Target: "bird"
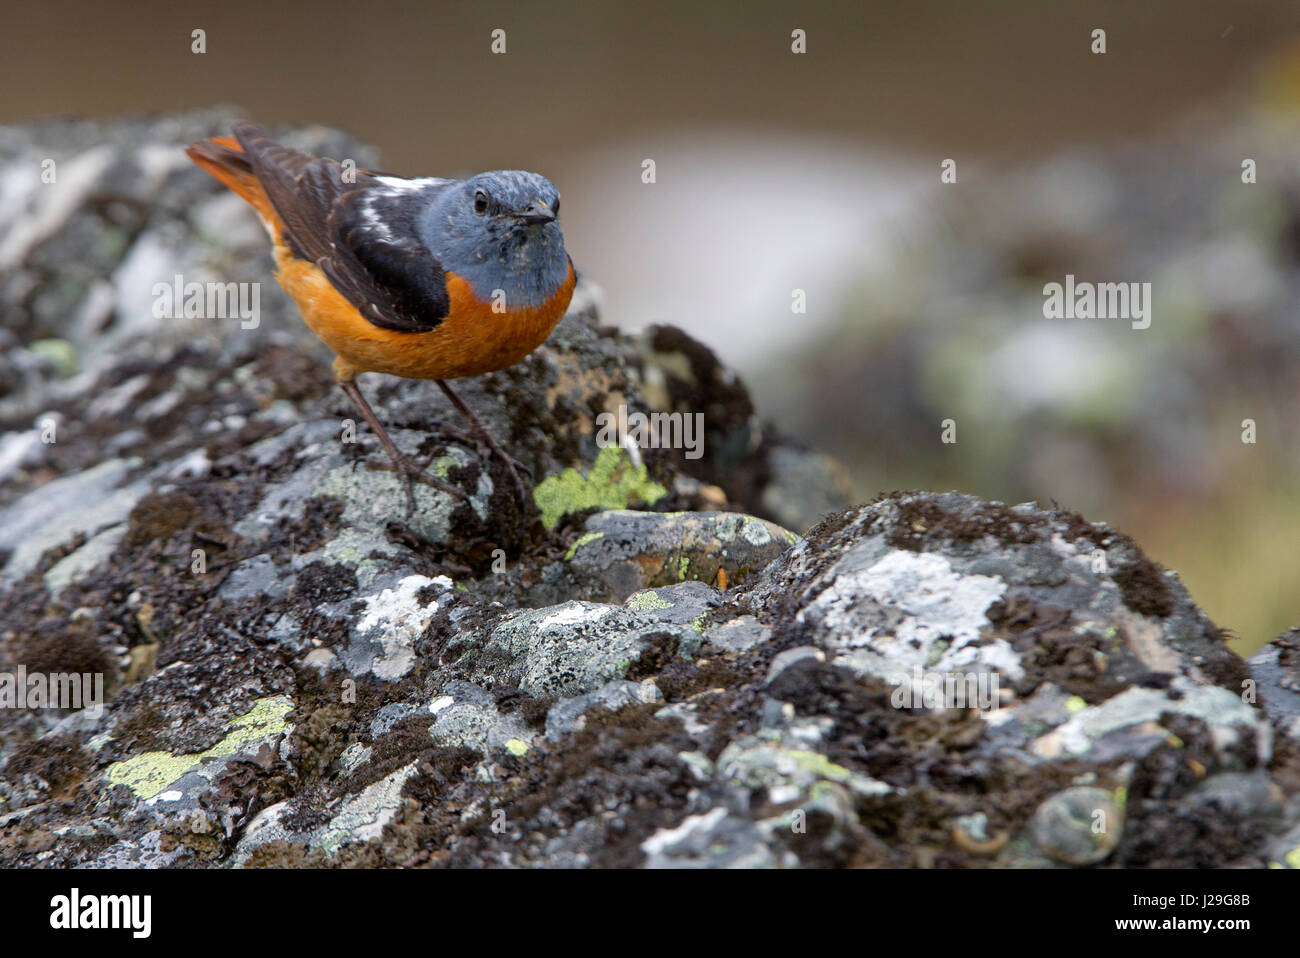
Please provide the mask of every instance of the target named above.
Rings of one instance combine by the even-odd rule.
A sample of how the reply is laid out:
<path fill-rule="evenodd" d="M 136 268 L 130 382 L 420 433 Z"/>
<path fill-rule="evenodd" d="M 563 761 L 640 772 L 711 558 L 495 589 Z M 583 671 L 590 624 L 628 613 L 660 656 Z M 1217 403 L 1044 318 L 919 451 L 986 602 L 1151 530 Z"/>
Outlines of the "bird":
<path fill-rule="evenodd" d="M 492 170 L 465 178 L 405 177 L 348 165 L 282 145 L 251 120 L 231 125 L 232 134 L 190 143 L 185 152 L 195 164 L 246 201 L 260 217 L 272 241 L 277 281 L 295 302 L 308 328 L 334 352 L 334 379 L 379 440 L 406 489 L 408 515 L 416 507 L 412 480 L 422 481 L 468 502 L 463 489 L 429 473 L 399 450 L 360 391 L 356 377 L 365 371 L 435 381 L 489 451 L 502 461 L 519 497 L 527 497 L 515 463 L 449 385 L 449 380 L 510 368 L 542 344 L 568 309 L 577 280 L 559 222 L 560 193 L 543 175 L 521 170 Z"/>

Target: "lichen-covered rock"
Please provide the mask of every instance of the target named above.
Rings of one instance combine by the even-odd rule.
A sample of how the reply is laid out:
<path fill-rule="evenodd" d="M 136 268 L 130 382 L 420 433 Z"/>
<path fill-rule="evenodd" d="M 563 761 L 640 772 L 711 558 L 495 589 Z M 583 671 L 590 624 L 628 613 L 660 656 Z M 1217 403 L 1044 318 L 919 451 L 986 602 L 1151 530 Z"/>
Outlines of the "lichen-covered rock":
<path fill-rule="evenodd" d="M 636 591 L 692 580 L 727 587 L 745 582 L 799 539 L 793 532 L 749 515 L 717 513 L 653 513 L 618 510 L 598 513 L 587 519 L 582 536 L 575 540 L 565 557 L 578 580 L 603 583 L 602 597 L 620 601 Z"/>
<path fill-rule="evenodd" d="M 1294 863 L 1300 803 L 1285 645 L 1250 675 L 1179 584 L 1121 534 L 1066 512 L 927 493 L 896 494 L 807 526 L 843 502 L 835 463 L 786 443 L 759 421 L 744 385 L 705 348 L 667 326 L 629 337 L 598 326 L 598 294 L 586 279 L 550 341 L 516 368 L 466 383 L 460 393 L 530 474 L 534 500 L 521 507 L 431 383 L 376 378 L 367 391 L 401 447 L 471 494 L 469 503 L 420 487 L 413 513 L 373 441 L 332 387 L 327 358 L 273 284 L 265 283 L 260 325 L 151 317 L 147 286 L 161 274 L 266 281 L 268 260 L 254 219 L 178 156 L 182 142 L 221 131 L 229 117 L 205 114 L 113 126 L 69 125 L 0 132 L 0 178 L 47 152 L 61 157 L 62 200 L 16 190 L 29 217 L 0 227 L 0 302 L 11 320 L 0 339 L 0 835 L 0 864 L 12 866 L 754 866 L 1257 865 Z M 705 413 L 704 456 L 598 444 L 597 416 L 618 410 Z M 102 675 L 103 708 L 14 707 L 22 675 Z M 303 147 L 366 159 L 364 147 L 326 130 L 289 134 Z M 1099 808 L 1114 827 L 1099 840 L 1077 826 Z"/>
<path fill-rule="evenodd" d="M 1257 651 L 1247 662 L 1251 676 L 1257 685 L 1262 704 L 1277 726 L 1292 741 L 1300 745 L 1300 629 L 1293 629 Z"/>

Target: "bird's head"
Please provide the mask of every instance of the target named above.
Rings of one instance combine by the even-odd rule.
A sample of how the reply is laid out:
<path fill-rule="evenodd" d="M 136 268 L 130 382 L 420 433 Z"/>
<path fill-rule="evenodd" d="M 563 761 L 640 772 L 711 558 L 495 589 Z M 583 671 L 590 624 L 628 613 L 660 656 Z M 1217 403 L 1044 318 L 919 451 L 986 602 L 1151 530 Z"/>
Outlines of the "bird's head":
<path fill-rule="evenodd" d="M 421 237 L 446 270 L 469 280 L 479 295 L 487 298 L 497 289 L 504 289 L 508 303 L 531 306 L 545 302 L 567 277 L 568 259 L 558 219 L 560 196 L 555 186 L 545 177 L 532 172 L 511 170 L 481 173 L 451 185 L 437 196 L 421 225 Z"/>

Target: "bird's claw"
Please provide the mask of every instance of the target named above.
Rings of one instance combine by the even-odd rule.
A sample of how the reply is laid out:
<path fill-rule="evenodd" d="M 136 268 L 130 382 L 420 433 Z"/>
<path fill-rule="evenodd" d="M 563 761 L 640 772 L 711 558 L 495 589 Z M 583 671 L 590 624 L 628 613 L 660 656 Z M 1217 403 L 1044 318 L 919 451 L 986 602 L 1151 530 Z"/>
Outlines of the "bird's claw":
<path fill-rule="evenodd" d="M 466 446 L 473 446 L 481 458 L 495 456 L 505 467 L 521 503 L 526 504 L 528 500 L 528 488 L 524 483 L 520 474 L 525 473 L 531 477 L 531 472 L 522 462 L 505 452 L 486 432 L 466 431 L 440 422 L 437 426 L 438 432 L 457 441 Z M 437 456 L 437 452 L 429 455 L 424 461 L 425 468 Z"/>
<path fill-rule="evenodd" d="M 438 489 L 467 503 L 471 502 L 469 494 L 457 486 L 428 472 L 425 467 L 404 456 L 390 457 L 392 464 L 372 463 L 370 467 L 397 472 L 403 483 L 407 495 L 408 515 L 414 512 L 415 502 L 413 487 L 413 480 L 417 480 Z"/>

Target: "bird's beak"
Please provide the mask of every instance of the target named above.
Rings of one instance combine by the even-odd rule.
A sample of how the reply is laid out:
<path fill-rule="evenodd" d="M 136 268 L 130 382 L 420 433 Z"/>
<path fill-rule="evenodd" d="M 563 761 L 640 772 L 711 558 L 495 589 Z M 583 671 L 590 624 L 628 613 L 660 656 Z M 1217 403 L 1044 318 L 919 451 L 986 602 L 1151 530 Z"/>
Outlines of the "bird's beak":
<path fill-rule="evenodd" d="M 530 203 L 518 216 L 524 222 L 530 224 L 537 224 L 551 222 L 556 219 L 556 214 L 544 201 L 537 200 Z"/>

